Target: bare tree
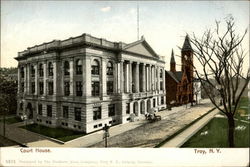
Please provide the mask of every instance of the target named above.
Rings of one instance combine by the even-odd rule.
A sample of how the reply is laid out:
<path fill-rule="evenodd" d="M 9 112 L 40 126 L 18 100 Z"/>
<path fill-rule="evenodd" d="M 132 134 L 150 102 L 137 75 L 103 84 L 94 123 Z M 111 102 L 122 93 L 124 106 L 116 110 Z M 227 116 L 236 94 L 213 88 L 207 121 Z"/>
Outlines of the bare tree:
<path fill-rule="evenodd" d="M 195 46 L 194 53 L 200 64 L 201 64 L 202 70 L 198 72 L 194 66 L 194 70 L 198 78 L 201 82 L 201 84 L 212 103 L 218 110 L 225 114 L 228 120 L 228 139 L 229 147 L 234 147 L 234 134 L 235 124 L 234 119 L 235 113 L 241 97 L 244 91 L 248 84 L 250 77 L 250 71 L 248 66 L 247 74 L 243 75 L 243 61 L 248 52 L 245 52 L 242 46 L 242 42 L 247 32 L 247 28 L 242 35 L 236 33 L 235 26 L 235 22 L 232 16 L 225 18 L 225 27 L 221 27 L 220 21 L 216 21 L 216 27 L 214 31 L 210 29 L 205 31 L 201 38 L 198 38 L 194 33 L 191 39 L 191 43 Z M 209 89 L 205 89 L 205 84 L 214 90 L 212 91 L 207 90 Z M 240 82 L 244 82 L 243 87 L 239 87 Z M 221 106 L 218 102 L 218 94 L 220 98 Z"/>

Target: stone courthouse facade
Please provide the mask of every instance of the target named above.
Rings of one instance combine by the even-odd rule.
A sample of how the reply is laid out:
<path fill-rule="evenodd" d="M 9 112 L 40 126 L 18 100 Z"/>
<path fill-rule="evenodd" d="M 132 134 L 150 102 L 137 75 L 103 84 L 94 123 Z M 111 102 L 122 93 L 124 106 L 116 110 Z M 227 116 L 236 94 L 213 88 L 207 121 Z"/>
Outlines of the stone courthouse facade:
<path fill-rule="evenodd" d="M 143 37 L 139 40 L 133 43 L 127 44 L 120 42 L 112 42 L 94 37 L 88 34 L 84 34 L 80 36 L 63 40 L 56 40 L 31 47 L 19 53 L 17 58 L 18 64 L 18 116 L 26 115 L 36 123 L 54 127 L 61 127 L 81 131 L 88 133 L 103 128 L 105 124 L 111 126 L 117 124 L 122 124 L 130 121 L 132 113 L 134 113 L 135 118 L 140 118 L 146 113 L 153 109 L 157 111 L 166 108 L 164 61 L 156 54 Z"/>

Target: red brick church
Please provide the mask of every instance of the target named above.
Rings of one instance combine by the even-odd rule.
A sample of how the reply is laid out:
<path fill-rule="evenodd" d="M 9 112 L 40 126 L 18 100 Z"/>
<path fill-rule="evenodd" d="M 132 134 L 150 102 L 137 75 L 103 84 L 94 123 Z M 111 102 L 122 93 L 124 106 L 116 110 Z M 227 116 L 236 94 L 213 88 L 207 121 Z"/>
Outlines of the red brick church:
<path fill-rule="evenodd" d="M 176 105 L 185 104 L 193 101 L 193 69 L 192 65 L 193 61 L 193 49 L 192 49 L 189 37 L 187 35 L 184 42 L 183 46 L 181 50 L 181 71 L 176 71 L 176 65 L 175 58 L 173 50 L 172 51 L 170 63 L 170 71 L 166 71 L 166 76 L 165 74 L 166 80 L 166 104 L 174 104 Z"/>

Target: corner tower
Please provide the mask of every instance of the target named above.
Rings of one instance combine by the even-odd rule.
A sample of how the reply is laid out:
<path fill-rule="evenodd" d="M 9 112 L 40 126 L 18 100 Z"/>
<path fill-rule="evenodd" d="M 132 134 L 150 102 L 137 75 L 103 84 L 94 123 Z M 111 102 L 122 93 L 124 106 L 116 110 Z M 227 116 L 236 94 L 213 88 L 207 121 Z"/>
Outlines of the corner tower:
<path fill-rule="evenodd" d="M 182 69 L 181 67 L 182 72 L 185 72 L 187 76 L 189 81 L 192 82 L 193 78 L 193 50 L 191 46 L 190 40 L 188 35 L 186 35 L 185 39 L 181 52 L 181 57 Z"/>

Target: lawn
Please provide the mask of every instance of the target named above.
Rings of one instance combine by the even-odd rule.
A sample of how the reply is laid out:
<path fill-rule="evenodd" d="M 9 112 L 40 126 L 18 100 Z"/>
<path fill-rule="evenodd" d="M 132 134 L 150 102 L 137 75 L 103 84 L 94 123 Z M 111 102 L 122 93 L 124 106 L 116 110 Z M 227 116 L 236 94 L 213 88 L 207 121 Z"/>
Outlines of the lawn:
<path fill-rule="evenodd" d="M 6 118 L 6 120 L 5 120 L 7 124 L 12 124 L 20 122 L 22 122 L 22 120 L 18 117 L 14 117 L 10 118 Z M 3 116 L 0 120 L 0 122 L 3 122 Z"/>
<path fill-rule="evenodd" d="M 52 128 L 36 124 L 29 124 L 31 125 L 23 126 L 21 127 L 23 128 L 33 132 L 41 134 L 45 136 L 46 136 L 60 140 L 64 142 L 66 142 L 74 139 L 86 135 L 82 132 L 79 132 L 66 129 L 60 128 Z"/>
<path fill-rule="evenodd" d="M 199 131 L 182 146 L 183 147 L 209 147 L 207 148 L 214 147 L 228 147 L 227 138 L 227 119 L 225 118 L 213 118 L 208 124 Z M 235 147 L 248 147 L 250 146 L 249 141 L 249 125 L 250 124 L 239 121 L 235 121 L 236 125 L 235 134 Z"/>
<path fill-rule="evenodd" d="M 199 131 L 182 146 L 183 147 L 228 147 L 227 138 L 227 133 L 228 126 L 227 119 L 225 118 L 213 118 L 208 124 Z M 249 102 L 247 97 L 242 97 L 239 104 L 235 117 L 238 120 L 235 120 L 235 147 L 248 147 L 250 146 L 249 139 L 249 123 L 243 122 L 241 120 L 250 122 L 247 117 L 246 115 L 249 114 Z M 223 114 L 221 113 L 221 115 L 225 115 Z"/>

